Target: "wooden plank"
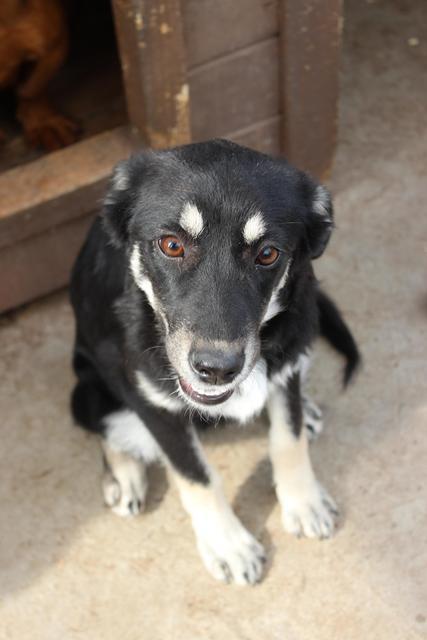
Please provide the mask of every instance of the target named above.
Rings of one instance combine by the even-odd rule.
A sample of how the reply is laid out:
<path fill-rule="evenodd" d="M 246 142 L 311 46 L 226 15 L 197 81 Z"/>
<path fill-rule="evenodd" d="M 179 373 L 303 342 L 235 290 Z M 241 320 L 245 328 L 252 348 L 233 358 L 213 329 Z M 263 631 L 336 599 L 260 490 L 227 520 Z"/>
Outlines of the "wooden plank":
<path fill-rule="evenodd" d="M 340 46 L 342 26 L 342 0 L 280 0 L 281 59 L 280 72 L 282 127 L 282 149 L 291 162 L 319 177 L 324 177 L 331 165 L 336 142 L 339 87 Z"/>
<path fill-rule="evenodd" d="M 129 156 L 136 145 L 128 127 L 122 127 L 94 137 L 60 151 L 52 153 L 22 167 L 13 169 L 0 175 L 0 248 L 13 244 L 23 239 L 80 216 L 96 208 L 102 199 L 113 166 L 120 160 Z"/>
<path fill-rule="evenodd" d="M 90 214 L 70 221 L 36 236 L 29 237 L 16 244 L 3 248 L 0 252 L 0 312 L 14 308 L 65 286 L 69 280 L 71 268 L 83 242 L 95 213 Z"/>
<path fill-rule="evenodd" d="M 271 39 L 244 49 L 202 66 L 189 73 L 191 101 L 191 123 L 193 140 L 198 141 L 214 137 L 221 137 L 231 131 L 235 131 L 252 125 L 257 122 L 277 115 L 279 108 L 278 79 L 278 38 Z"/>
<path fill-rule="evenodd" d="M 113 0 L 113 6 L 130 121 L 149 147 L 159 148 L 190 142 L 189 93 L 180 7 L 180 0 L 164 0 L 160 3 L 156 0 Z"/>
<path fill-rule="evenodd" d="M 262 122 L 258 122 L 250 126 L 235 132 L 226 135 L 225 137 L 237 143 L 257 150 L 263 153 L 274 155 L 279 155 L 280 151 L 280 135 L 281 117 L 277 115 Z"/>
<path fill-rule="evenodd" d="M 182 0 L 182 10 L 184 34 L 189 69 L 234 51 L 269 38 L 278 34 L 278 0 L 272 0 L 205 0 Z"/>

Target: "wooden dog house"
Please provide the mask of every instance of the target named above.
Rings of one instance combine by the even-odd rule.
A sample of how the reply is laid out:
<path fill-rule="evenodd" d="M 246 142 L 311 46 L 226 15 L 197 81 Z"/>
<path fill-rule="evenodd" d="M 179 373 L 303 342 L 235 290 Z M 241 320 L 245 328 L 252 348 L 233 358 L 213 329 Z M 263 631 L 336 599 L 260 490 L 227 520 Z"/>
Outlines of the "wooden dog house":
<path fill-rule="evenodd" d="M 342 14 L 341 0 L 137 0 L 112 0 L 113 11 L 124 89 L 118 99 L 126 99 L 127 115 L 116 110 L 114 125 L 67 148 L 3 170 L 0 180 L 0 310 L 10 309 L 66 285 L 71 266 L 92 218 L 98 209 L 113 165 L 142 145 L 158 148 L 216 137 L 225 137 L 269 153 L 283 153 L 296 165 L 324 178 L 331 164 L 335 144 L 337 111 L 339 54 Z M 112 101 L 104 96 L 106 109 Z M 105 78 L 111 76 L 107 67 Z"/>

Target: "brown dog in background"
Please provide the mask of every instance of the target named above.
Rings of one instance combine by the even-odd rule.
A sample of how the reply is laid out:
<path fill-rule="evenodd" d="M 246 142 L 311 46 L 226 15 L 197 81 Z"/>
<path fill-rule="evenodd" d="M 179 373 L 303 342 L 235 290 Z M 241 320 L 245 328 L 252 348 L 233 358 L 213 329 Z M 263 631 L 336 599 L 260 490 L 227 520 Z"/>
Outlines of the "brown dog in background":
<path fill-rule="evenodd" d="M 64 62 L 68 49 L 68 36 L 64 12 L 59 0 L 0 0 L 0 89 L 13 88 L 17 97 L 17 117 L 23 127 L 26 139 L 32 146 L 41 146 L 50 151 L 69 145 L 76 140 L 78 129 L 76 124 L 56 111 L 49 102 L 46 92 L 48 84 Z"/>

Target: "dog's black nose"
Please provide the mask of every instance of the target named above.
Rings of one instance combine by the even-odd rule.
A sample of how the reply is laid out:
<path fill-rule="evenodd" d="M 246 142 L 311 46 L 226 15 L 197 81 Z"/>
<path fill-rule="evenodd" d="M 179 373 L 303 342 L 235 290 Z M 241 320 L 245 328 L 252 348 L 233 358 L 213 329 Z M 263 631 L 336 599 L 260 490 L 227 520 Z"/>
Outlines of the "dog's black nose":
<path fill-rule="evenodd" d="M 190 352 L 190 364 L 193 370 L 203 382 L 217 385 L 230 383 L 242 370 L 244 362 L 244 352 L 209 350 L 201 350 Z"/>

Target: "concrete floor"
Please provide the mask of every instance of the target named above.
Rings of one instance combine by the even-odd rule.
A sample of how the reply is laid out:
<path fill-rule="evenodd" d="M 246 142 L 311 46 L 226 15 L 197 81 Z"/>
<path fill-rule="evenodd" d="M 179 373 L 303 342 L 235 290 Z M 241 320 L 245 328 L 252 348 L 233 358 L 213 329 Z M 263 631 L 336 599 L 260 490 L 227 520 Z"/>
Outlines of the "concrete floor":
<path fill-rule="evenodd" d="M 326 542 L 296 540 L 283 533 L 266 460 L 265 426 L 211 433 L 207 439 L 207 454 L 222 473 L 231 501 L 244 522 L 266 545 L 270 558 L 264 583 L 252 589 L 216 584 L 205 571 L 196 552 L 190 525 L 162 469 L 153 468 L 147 514 L 133 520 L 121 520 L 102 507 L 100 488 L 101 463 L 96 441 L 71 425 L 67 407 L 72 380 L 69 363 L 73 323 L 65 294 L 59 294 L 0 320 L 1 429 L 0 538 L 0 638 L 17 640 L 100 639 L 152 640 L 185 639 L 387 640 L 427 638 L 426 440 L 427 398 L 427 281 L 425 272 L 427 231 L 427 103 L 426 86 L 427 16 L 425 0 L 348 1 L 339 145 L 331 185 L 335 196 L 338 228 L 326 256 L 318 263 L 318 274 L 344 310 L 364 351 L 365 367 L 355 386 L 345 395 L 339 394 L 339 360 L 321 344 L 312 377 L 313 391 L 326 410 L 327 430 L 313 446 L 313 457 L 320 477 L 340 504 L 343 514 L 337 536 Z M 410 46 L 409 38 L 419 38 L 419 45 Z"/>

